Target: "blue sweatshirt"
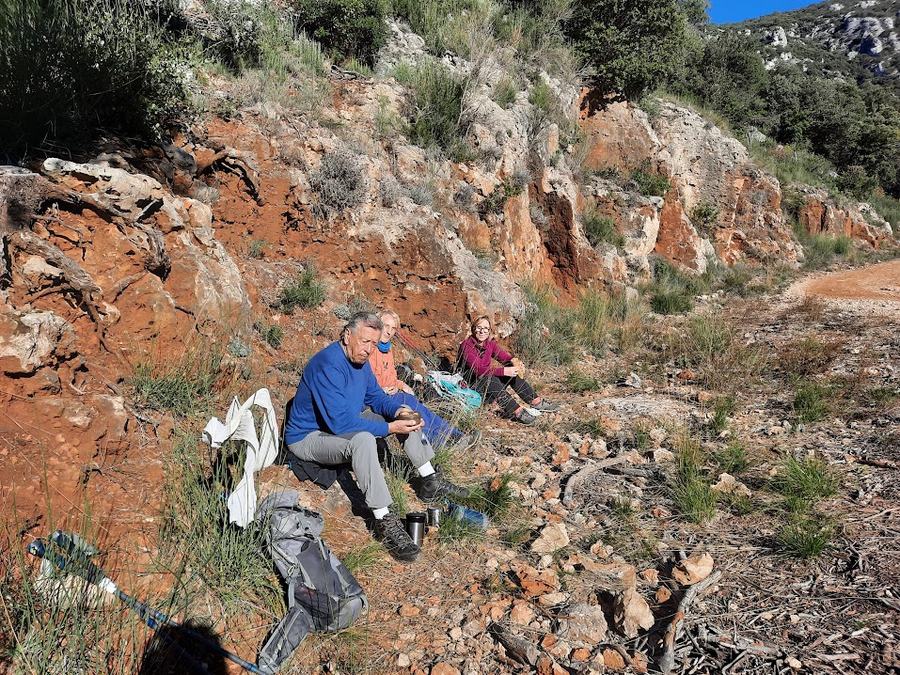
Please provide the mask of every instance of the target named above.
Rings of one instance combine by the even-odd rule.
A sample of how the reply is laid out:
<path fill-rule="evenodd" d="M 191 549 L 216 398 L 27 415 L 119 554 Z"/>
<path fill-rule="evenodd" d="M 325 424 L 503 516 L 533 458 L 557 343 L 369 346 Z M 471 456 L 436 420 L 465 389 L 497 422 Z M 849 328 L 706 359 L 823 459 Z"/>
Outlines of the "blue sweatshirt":
<path fill-rule="evenodd" d="M 357 432 L 369 432 L 378 437 L 388 436 L 388 422 L 367 420 L 360 416 L 366 405 L 383 417 L 393 418 L 401 405 L 385 394 L 378 384 L 368 362 L 358 366 L 350 361 L 339 342 L 334 342 L 314 355 L 304 368 L 285 427 L 285 441 L 289 445 L 300 441 L 310 433 L 317 430 L 336 435 L 351 434 Z"/>

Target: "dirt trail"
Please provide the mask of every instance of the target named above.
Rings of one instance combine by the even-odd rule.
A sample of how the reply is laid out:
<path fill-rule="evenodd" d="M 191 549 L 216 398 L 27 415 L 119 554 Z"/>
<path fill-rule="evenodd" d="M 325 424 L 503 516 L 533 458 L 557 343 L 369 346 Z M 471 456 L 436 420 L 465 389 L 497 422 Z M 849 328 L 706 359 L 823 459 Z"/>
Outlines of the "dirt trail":
<path fill-rule="evenodd" d="M 797 296 L 816 297 L 831 301 L 840 301 L 842 307 L 876 311 L 883 313 L 900 315 L 900 258 L 854 270 L 829 274 L 800 281 L 789 289 L 788 294 Z"/>

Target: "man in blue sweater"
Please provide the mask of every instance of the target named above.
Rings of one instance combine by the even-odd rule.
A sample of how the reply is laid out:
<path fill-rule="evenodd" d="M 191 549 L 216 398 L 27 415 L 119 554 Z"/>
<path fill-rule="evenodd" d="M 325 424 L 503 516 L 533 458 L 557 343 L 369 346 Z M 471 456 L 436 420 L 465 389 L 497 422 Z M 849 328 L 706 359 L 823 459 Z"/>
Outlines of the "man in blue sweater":
<path fill-rule="evenodd" d="M 351 463 L 357 481 L 376 520 L 376 530 L 387 548 L 397 559 L 410 561 L 416 558 L 420 550 L 407 533 L 399 517 L 388 511 L 392 502 L 377 453 L 376 438 L 397 434 L 406 455 L 419 473 L 418 496 L 427 503 L 447 497 L 458 498 L 467 495 L 467 491 L 447 481 L 437 473 L 431 464 L 434 452 L 429 441 L 422 433 L 422 419 L 399 419 L 403 406 L 393 401 L 379 386 L 367 360 L 381 336 L 382 322 L 376 315 L 362 312 L 353 315 L 342 331 L 340 340 L 329 345 L 312 357 L 305 367 L 286 423 L 285 438 L 289 450 L 300 459 L 326 465 Z"/>

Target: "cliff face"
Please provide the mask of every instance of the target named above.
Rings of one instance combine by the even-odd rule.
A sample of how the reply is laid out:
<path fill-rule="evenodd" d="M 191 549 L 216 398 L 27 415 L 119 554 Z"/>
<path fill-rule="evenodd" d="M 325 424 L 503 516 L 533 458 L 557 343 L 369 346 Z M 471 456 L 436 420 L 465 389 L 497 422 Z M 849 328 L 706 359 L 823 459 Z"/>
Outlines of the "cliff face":
<path fill-rule="evenodd" d="M 3 406 L 0 433 L 11 445 L 5 487 L 25 512 L 43 503 L 41 463 L 49 456 L 61 506 L 73 501 L 107 456 L 119 454 L 152 465 L 160 449 L 143 456 L 149 430 L 128 400 L 128 381 L 139 363 L 176 364 L 183 353 L 210 340 L 233 339 L 254 344 L 260 367 L 251 374 L 255 384 L 292 387 L 297 369 L 272 370 L 279 358 L 254 335 L 252 325 L 262 319 L 285 330 L 284 352 L 297 359 L 334 334 L 333 308 L 359 297 L 397 310 L 422 348 L 451 351 L 469 317 L 482 313 L 495 315 L 502 335 L 510 334 L 525 305 L 519 283 L 530 279 L 557 287 L 564 299 L 589 286 L 630 285 L 648 277 L 650 255 L 661 255 L 689 272 L 701 273 L 714 257 L 727 265 L 795 261 L 803 254 L 784 221 L 778 180 L 753 166 L 743 146 L 691 111 L 666 103 L 654 119 L 624 102 L 603 107 L 575 89 L 547 80 L 580 133 L 561 133 L 559 123 L 535 124 L 535 107 L 524 92 L 505 108 L 489 96 L 494 83 L 488 58 L 478 87 L 469 93 L 470 139 L 478 158 L 463 164 L 414 146 L 384 121 L 400 118 L 407 91 L 392 78 L 333 79 L 320 117 L 291 115 L 274 104 L 259 105 L 227 119 L 209 118 L 165 147 L 135 149 L 122 144 L 83 164 L 53 158 L 31 168 L 5 167 L 0 175 L 0 230 L 3 236 L 0 337 Z M 288 316 L 276 308 L 279 291 L 311 261 L 329 287 L 327 303 L 318 311 Z M 315 177 L 325 162 L 340 155 L 353 167 L 357 199 L 350 209 L 332 209 Z M 890 232 L 883 224 L 868 228 L 849 218 L 817 215 L 809 195 L 800 221 L 812 231 L 841 231 L 874 245 Z M 586 212 L 611 219 L 622 243 L 590 242 L 584 228 Z M 394 25 L 394 43 L 384 52 L 397 62 L 423 58 L 414 36 Z M 89 484 L 105 498 L 140 510 L 140 500 L 103 476 Z M 664 195 L 641 195 L 636 174 L 665 178 Z M 447 64 L 463 73 L 472 65 L 456 60 Z M 151 436 L 167 441 L 167 429 L 153 428 Z"/>
<path fill-rule="evenodd" d="M 806 70 L 825 75 L 843 75 L 852 81 L 860 78 L 869 79 L 888 88 L 896 94 L 900 94 L 900 39 L 898 29 L 899 16 L 897 3 L 890 0 L 862 0 L 835 2 L 829 0 L 795 11 L 775 14 L 729 26 L 759 38 L 768 69 L 782 62 L 796 63 Z"/>

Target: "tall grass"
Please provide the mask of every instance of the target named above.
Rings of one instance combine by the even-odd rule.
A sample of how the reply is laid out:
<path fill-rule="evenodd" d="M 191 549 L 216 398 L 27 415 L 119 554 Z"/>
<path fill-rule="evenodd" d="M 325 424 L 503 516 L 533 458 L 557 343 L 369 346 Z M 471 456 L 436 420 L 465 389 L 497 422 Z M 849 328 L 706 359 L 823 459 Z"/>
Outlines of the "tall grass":
<path fill-rule="evenodd" d="M 205 410 L 211 401 L 216 383 L 219 377 L 224 352 L 219 344 L 211 343 L 206 345 L 190 348 L 180 359 L 164 364 L 157 362 L 144 362 L 137 365 L 131 381 L 137 403 L 154 410 L 173 413 L 180 416 L 186 416 Z"/>
<path fill-rule="evenodd" d="M 138 671 L 141 665 L 142 645 L 146 631 L 137 618 L 118 605 L 111 604 L 109 596 L 79 578 L 54 572 L 47 576 L 35 576 L 35 568 L 26 560 L 24 551 L 16 546 L 12 551 L 3 551 L 3 562 L 0 571 L 2 614 L 0 621 L 0 668 L 4 664 L 10 666 L 10 673 L 87 673 L 100 672 L 126 675 Z M 9 537 L 18 545 L 19 537 Z"/>
<path fill-rule="evenodd" d="M 174 575 L 173 604 L 183 607 L 196 597 L 215 597 L 227 613 L 249 605 L 269 616 L 278 615 L 283 608 L 282 589 L 265 548 L 264 532 L 267 524 L 255 522 L 243 529 L 229 523 L 226 497 L 234 488 L 243 472 L 244 458 L 230 442 L 218 450 L 203 451 L 193 435 L 185 433 L 178 438 L 165 471 L 165 502 L 162 510 L 156 566 Z"/>
<path fill-rule="evenodd" d="M 671 489 L 673 500 L 680 511 L 688 521 L 701 524 L 711 519 L 715 513 L 716 499 L 708 475 L 704 468 L 706 457 L 698 441 L 683 432 L 676 440 L 676 468 L 671 480 Z"/>
<path fill-rule="evenodd" d="M 600 354 L 610 348 L 624 349 L 633 346 L 636 334 L 643 319 L 643 314 L 639 303 L 626 297 L 624 293 L 607 293 L 591 289 L 582 292 L 576 305 L 569 307 L 560 305 L 555 295 L 549 288 L 528 284 L 524 288 L 529 304 L 515 334 L 516 350 L 531 362 L 554 364 L 569 364 L 580 350 Z"/>
<path fill-rule="evenodd" d="M 294 280 L 281 289 L 276 307 L 288 314 L 292 313 L 296 308 L 309 309 L 317 307 L 323 303 L 327 294 L 326 286 L 319 279 L 317 269 L 313 264 L 308 263 L 302 272 L 297 275 Z"/>
<path fill-rule="evenodd" d="M 728 391 L 737 391 L 756 378 L 765 363 L 764 355 L 755 347 L 743 343 L 738 328 L 717 312 L 691 316 L 682 327 L 662 336 L 660 356 L 665 360 L 672 360 L 676 366 L 695 370 L 699 381 L 708 387 Z"/>

